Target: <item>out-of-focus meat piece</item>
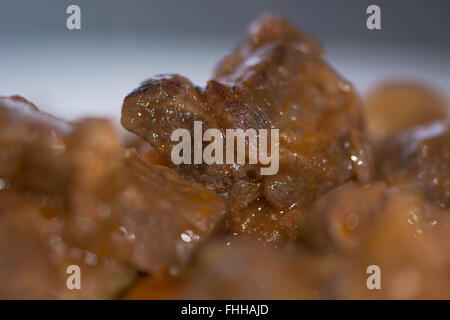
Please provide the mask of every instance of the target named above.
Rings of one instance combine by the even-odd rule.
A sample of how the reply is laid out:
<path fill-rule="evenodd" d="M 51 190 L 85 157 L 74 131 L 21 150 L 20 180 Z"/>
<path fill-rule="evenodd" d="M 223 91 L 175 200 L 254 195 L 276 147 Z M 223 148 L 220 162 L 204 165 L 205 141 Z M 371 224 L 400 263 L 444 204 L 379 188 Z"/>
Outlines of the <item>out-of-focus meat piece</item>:
<path fill-rule="evenodd" d="M 441 95 L 426 87 L 418 84 L 405 82 L 394 82 L 378 88 L 367 96 L 365 110 L 369 134 L 374 139 L 382 138 L 387 135 L 391 135 L 418 125 L 421 125 L 431 121 L 445 118 L 448 113 L 448 104 Z"/>
<path fill-rule="evenodd" d="M 138 152 L 144 158 L 151 163 L 157 165 L 168 166 L 168 164 L 164 157 L 153 147 L 141 138 L 134 134 L 129 132 L 125 132 L 126 137 L 121 140 L 124 140 L 124 146 L 127 148 L 135 148 Z"/>
<path fill-rule="evenodd" d="M 299 224 L 301 241 L 311 246 L 315 251 L 337 256 L 332 260 L 338 262 L 335 266 L 336 282 L 332 285 L 331 298 L 364 298 L 397 299 L 448 298 L 450 294 L 448 283 L 450 279 L 450 257 L 449 253 L 450 239 L 450 217 L 446 211 L 427 201 L 420 193 L 404 186 L 389 189 L 385 184 L 379 182 L 368 186 L 359 186 L 355 184 L 349 184 L 319 199 L 313 209 Z M 381 290 L 368 290 L 366 283 L 369 276 L 365 271 L 370 264 L 381 267 Z M 339 257 L 343 259 L 343 264 Z"/>
<path fill-rule="evenodd" d="M 170 294 L 178 298 L 193 299 L 211 298 L 216 299 L 286 299 L 325 298 L 414 299 L 433 298 L 442 299 L 449 298 L 450 264 L 450 217 L 447 212 L 424 199 L 420 193 L 412 191 L 408 188 L 387 188 L 382 182 L 368 186 L 350 184 L 319 200 L 315 208 L 315 223 L 309 222 L 307 227 L 316 235 L 302 238 L 310 243 L 318 254 L 298 248 L 294 251 L 258 246 L 252 244 L 229 241 L 230 247 L 213 245 L 207 247 L 200 253 L 190 271 L 186 272 L 182 285 Z M 375 265 L 381 267 L 381 290 L 368 290 L 367 285 L 367 266 Z M 350 233 L 340 232 L 349 215 L 357 215 L 350 218 Z M 322 250 L 332 248 L 329 253 Z"/>
<path fill-rule="evenodd" d="M 139 146 L 138 152 L 146 159 L 146 160 L 155 165 L 168 166 L 167 162 L 154 147 L 145 142 Z"/>
<path fill-rule="evenodd" d="M 398 198 L 408 200 L 408 206 L 400 209 L 407 212 L 414 205 L 424 212 L 424 217 L 430 221 L 438 219 L 435 215 L 444 217 L 443 210 L 434 204 L 428 202 L 419 185 L 415 183 L 398 182 L 389 184 L 379 181 L 368 185 L 358 185 L 351 183 L 339 188 L 320 198 L 310 211 L 302 216 L 297 223 L 299 227 L 297 238 L 306 242 L 316 250 L 325 251 L 336 251 L 345 253 L 354 252 L 359 252 L 363 240 L 375 218 L 383 212 Z"/>
<path fill-rule="evenodd" d="M 217 243 L 212 243 L 202 250 L 191 269 L 185 276 L 182 285 L 174 297 L 184 299 L 314 299 L 319 297 L 323 294 L 322 289 L 326 291 L 328 276 L 336 265 L 333 260 L 327 260 L 328 263 L 320 264 L 318 259 L 304 252 L 295 250 L 287 251 L 260 246 L 244 242 L 235 243 L 230 247 L 224 246 L 221 241 Z"/>
<path fill-rule="evenodd" d="M 181 175 L 192 178 L 231 200 L 231 207 L 236 210 L 244 208 L 253 201 L 262 197 L 275 208 L 282 210 L 294 205 L 301 207 L 309 207 L 317 196 L 351 179 L 366 181 L 371 178 L 371 153 L 362 131 L 362 113 L 359 101 L 350 84 L 341 79 L 322 59 L 320 46 L 312 39 L 298 31 L 284 20 L 275 16 L 265 16 L 252 25 L 246 40 L 216 68 L 213 80 L 209 81 L 204 91 L 196 89 L 187 79 L 179 76 L 164 76 L 147 81 L 125 98 L 122 110 L 122 125 L 128 130 L 137 134 L 154 146 Z M 193 134 L 193 120 L 203 120 L 203 129 L 218 128 L 225 134 L 225 129 L 280 129 L 280 166 L 278 174 L 271 176 L 260 176 L 259 165 L 173 165 L 170 156 L 174 142 L 170 141 L 171 132 L 179 128 L 186 128 Z"/>
<path fill-rule="evenodd" d="M 278 249 L 259 245 L 253 241 L 247 242 L 242 237 L 238 239 L 217 239 L 204 247 L 188 270 L 181 277 L 170 277 L 154 278 L 150 276 L 141 280 L 130 290 L 124 295 L 124 299 L 306 299 L 329 298 L 342 298 L 349 294 L 347 285 L 344 281 L 353 271 L 352 266 L 339 256 L 330 254 L 318 256 L 297 247 Z M 227 246 L 222 245 L 227 242 Z"/>
<path fill-rule="evenodd" d="M 109 124 L 96 120 L 85 120 L 75 125 L 74 133 L 67 137 L 69 142 L 67 154 L 72 170 L 69 198 L 73 224 L 72 237 L 79 240 L 78 244 L 96 248 L 100 252 L 104 252 L 129 262 L 143 271 L 157 273 L 169 268 L 178 268 L 188 261 L 193 250 L 217 228 L 225 213 L 225 206 L 222 200 L 198 184 L 184 181 L 171 169 L 151 164 L 138 155 L 134 149 L 124 150 L 119 147 Z"/>
<path fill-rule="evenodd" d="M 426 198 L 443 208 L 450 210 L 450 130 L 447 131 L 435 137 L 422 141 L 418 146 L 415 152 L 408 163 L 407 169 L 404 174 L 406 179 L 417 183 L 421 189 Z"/>
<path fill-rule="evenodd" d="M 439 206 L 443 208 L 450 208 L 450 139 L 449 122 L 446 120 L 431 123 L 423 126 L 416 127 L 393 136 L 388 137 L 377 144 L 376 151 L 378 162 L 377 169 L 379 177 L 385 179 L 394 185 L 408 184 L 413 186 L 419 186 L 425 196 Z"/>
<path fill-rule="evenodd" d="M 450 257 L 449 253 L 450 237 L 450 217 L 447 212 L 424 200 L 419 194 L 401 190 L 395 189 L 389 192 L 385 207 L 376 215 L 367 231 L 360 250 L 359 262 L 362 270 L 373 264 L 378 265 L 381 269 L 381 290 L 367 290 L 365 282 L 368 275 L 354 273 L 353 279 L 348 282 L 351 293 L 348 298 L 415 299 L 450 299 L 450 289 L 448 285 L 450 281 Z"/>
<path fill-rule="evenodd" d="M 63 160 L 65 148 L 63 136 L 69 133 L 71 129 L 67 123 L 58 120 L 47 114 L 39 112 L 36 106 L 19 96 L 12 97 L 0 97 L 0 178 L 14 182 L 12 187 L 20 190 L 37 191 L 50 194 L 56 193 L 65 188 L 68 182 L 68 173 Z"/>
<path fill-rule="evenodd" d="M 70 171 L 64 158 L 65 149 L 64 136 L 71 132 L 70 125 L 38 111 L 37 107 L 21 97 L 15 96 L 10 98 L 0 96 L 0 251 L 2 255 L 0 266 L 0 276 L 3 280 L 0 292 L 0 296 L 5 299 L 21 298 L 82 298 L 86 299 L 99 298 L 111 298 L 132 280 L 133 270 L 112 259 L 66 243 L 63 238 L 63 230 L 66 226 L 64 209 L 65 204 L 63 195 L 69 181 Z M 82 290 L 68 290 L 66 286 L 66 268 L 72 264 L 80 266 L 82 274 L 81 281 Z"/>
<path fill-rule="evenodd" d="M 77 206 L 74 210 L 74 223 L 79 222 L 72 235 L 80 241 L 79 245 L 92 246 L 97 243 L 97 250 L 116 256 L 125 261 L 129 261 L 143 271 L 157 273 L 163 272 L 170 268 L 174 272 L 188 262 L 194 249 L 212 233 L 216 230 L 225 213 L 225 207 L 223 201 L 199 185 L 181 180 L 172 169 L 152 165 L 137 155 L 133 149 L 122 154 L 121 165 L 114 175 L 91 188 L 81 183 L 77 184 L 80 189 L 74 190 L 72 194 L 78 199 L 71 202 Z M 78 174 L 86 178 L 89 184 L 89 171 L 79 169 Z M 81 161 L 82 167 L 87 162 Z M 93 226 L 89 230 L 86 226 Z"/>
<path fill-rule="evenodd" d="M 98 255 L 92 252 L 73 247 L 64 241 L 61 236 L 65 223 L 61 217 L 47 218 L 50 203 L 55 200 L 49 198 L 20 195 L 6 190 L 0 192 L 0 250 L 2 257 L 0 261 L 0 274 L 2 281 L 0 288 L 0 299 L 100 299 L 113 298 L 133 280 L 134 272 L 128 267 L 110 258 Z M 69 275 L 65 272 L 70 265 L 76 265 L 80 267 L 80 274 L 81 290 L 69 290 L 66 285 Z"/>
<path fill-rule="evenodd" d="M 164 300 L 175 299 L 178 294 L 184 283 L 184 279 L 181 277 L 175 277 L 167 274 L 163 276 L 158 277 L 148 276 L 144 278 L 138 280 L 136 284 L 127 291 L 122 298 L 128 300 Z"/>
<path fill-rule="evenodd" d="M 381 182 L 377 182 L 370 185 L 362 186 L 350 183 L 338 188 L 318 199 L 313 208 L 307 213 L 300 217 L 296 223 L 299 227 L 297 237 L 303 241 L 305 241 L 316 250 L 323 251 L 355 252 L 359 250 L 362 238 L 374 216 L 383 208 L 385 199 L 386 185 Z"/>
<path fill-rule="evenodd" d="M 52 199 L 52 210 L 46 210 L 46 219 L 61 219 L 64 223 L 58 236 L 71 246 L 115 259 L 140 270 L 157 274 L 167 269 L 175 271 L 188 261 L 194 249 L 215 230 L 225 214 L 225 205 L 223 201 L 200 185 L 181 180 L 174 170 L 160 166 L 156 166 L 143 159 L 134 149 L 127 150 L 120 147 L 116 134 L 107 120 L 85 119 L 69 125 L 42 113 L 23 99 L 15 97 L 0 99 L 0 192 L 5 189 L 42 200 Z M 35 228 L 40 231 L 40 225 Z"/>
<path fill-rule="evenodd" d="M 431 122 L 427 124 L 415 127 L 381 139 L 374 143 L 374 153 L 377 159 L 376 166 L 376 177 L 383 179 L 387 178 L 396 172 L 406 167 L 408 162 L 416 151 L 420 143 L 425 140 L 434 138 L 443 134 L 448 130 L 449 122 L 445 120 L 443 121 L 439 121 Z"/>

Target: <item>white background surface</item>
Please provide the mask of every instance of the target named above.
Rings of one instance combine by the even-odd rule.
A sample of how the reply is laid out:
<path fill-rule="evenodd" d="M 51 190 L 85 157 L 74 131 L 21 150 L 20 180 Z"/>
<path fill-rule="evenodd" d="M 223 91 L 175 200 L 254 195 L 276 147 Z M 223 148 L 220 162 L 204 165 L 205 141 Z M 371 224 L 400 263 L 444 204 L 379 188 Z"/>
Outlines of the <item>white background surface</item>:
<path fill-rule="evenodd" d="M 120 117 L 121 104 L 124 97 L 143 80 L 159 73 L 178 73 L 188 77 L 197 85 L 203 86 L 210 76 L 213 66 L 237 44 L 243 34 L 235 38 L 192 37 L 188 39 L 163 36 L 157 34 L 149 35 L 118 34 L 110 35 L 80 33 L 75 35 L 67 33 L 67 36 L 57 35 L 18 37 L 11 36 L 0 43 L 0 95 L 19 94 L 30 100 L 43 110 L 68 120 L 86 116 L 102 116 L 111 118 L 117 123 Z M 418 80 L 429 84 L 446 93 L 450 93 L 450 57 L 448 47 L 412 46 L 407 47 L 388 43 L 338 42 L 331 39 L 321 39 L 326 51 L 326 57 L 332 66 L 363 93 L 375 85 L 389 79 L 405 78 Z"/>

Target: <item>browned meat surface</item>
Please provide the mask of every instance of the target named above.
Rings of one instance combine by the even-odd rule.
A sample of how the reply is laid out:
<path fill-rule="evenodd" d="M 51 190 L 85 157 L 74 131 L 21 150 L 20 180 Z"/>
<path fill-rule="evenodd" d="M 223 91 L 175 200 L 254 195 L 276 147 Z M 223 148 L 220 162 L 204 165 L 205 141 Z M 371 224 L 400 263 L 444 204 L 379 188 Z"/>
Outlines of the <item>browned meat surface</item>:
<path fill-rule="evenodd" d="M 209 81 L 204 91 L 198 90 L 185 78 L 178 76 L 163 76 L 149 80 L 125 98 L 122 111 L 122 123 L 125 128 L 137 134 L 152 144 L 181 175 L 195 180 L 231 200 L 232 210 L 245 210 L 241 215 L 246 216 L 247 205 L 261 198 L 273 208 L 272 213 L 282 218 L 278 212 L 286 212 L 295 206 L 297 214 L 311 206 L 316 197 L 349 180 L 369 181 L 372 174 L 372 164 L 371 151 L 365 141 L 360 103 L 351 85 L 334 72 L 322 59 L 320 46 L 311 38 L 301 33 L 281 18 L 274 16 L 266 16 L 253 24 L 245 41 L 229 56 L 222 61 L 216 69 L 213 80 Z M 204 124 L 203 129 L 218 128 L 225 134 L 226 129 L 261 129 L 278 128 L 280 132 L 280 165 L 278 174 L 261 176 L 257 165 L 224 165 L 190 164 L 174 165 L 170 155 L 174 144 L 169 137 L 176 128 L 187 128 L 193 134 L 193 120 L 201 120 Z M 271 232 L 284 232 L 276 226 L 271 226 Z M 255 236 L 266 239 L 265 230 Z M 249 228 L 260 228 L 257 224 Z"/>
<path fill-rule="evenodd" d="M 407 184 L 411 187 L 419 187 L 426 198 L 443 208 L 450 209 L 450 137 L 449 124 L 448 120 L 442 120 L 409 129 L 392 136 L 389 136 L 377 143 L 375 149 L 378 160 L 377 167 L 378 176 L 394 185 L 403 185 Z"/>
<path fill-rule="evenodd" d="M 447 130 L 438 136 L 421 141 L 416 150 L 407 164 L 407 168 L 404 174 L 404 179 L 418 184 L 425 197 L 439 206 L 450 210 L 450 131 L 447 124 Z"/>
<path fill-rule="evenodd" d="M 366 115 L 370 137 L 374 144 L 376 163 L 376 177 L 387 180 L 390 184 L 407 185 L 412 188 L 419 188 L 426 198 L 443 208 L 450 208 L 450 171 L 449 167 L 450 153 L 450 139 L 448 113 L 449 104 L 442 95 L 430 89 L 420 85 L 403 82 L 399 82 L 384 85 L 367 97 Z"/>
<path fill-rule="evenodd" d="M 181 180 L 173 170 L 151 164 L 139 156 L 135 150 L 126 150 L 119 146 L 119 142 L 111 125 L 103 120 L 87 119 L 69 124 L 42 113 L 21 97 L 0 98 L 0 194 L 6 199 L 1 202 L 2 236 L 10 248 L 2 250 L 3 259 L 22 265 L 33 279 L 39 277 L 46 264 L 55 269 L 48 278 L 41 278 L 46 292 L 17 292 L 17 297 L 61 297 L 70 296 L 65 287 L 65 270 L 69 253 L 52 252 L 51 244 L 73 248 L 83 255 L 83 251 L 117 261 L 103 271 L 100 266 L 93 270 L 102 275 L 88 285 L 95 287 L 77 293 L 82 297 L 103 297 L 103 286 L 114 288 L 116 273 L 139 270 L 156 274 L 165 270 L 176 272 L 188 261 L 194 249 L 217 228 L 225 213 L 225 207 L 223 201 L 199 185 Z M 23 264 L 29 253 L 36 256 L 36 262 L 45 261 L 44 266 L 33 271 L 32 265 Z M 12 294 L 9 286 L 2 286 L 0 296 Z M 6 278 L 11 265 L 3 265 L 1 276 Z M 22 237 L 14 233 L 26 235 L 29 228 L 30 235 Z M 23 248 L 18 255 L 17 250 L 18 246 Z M 55 288 L 55 292 L 50 292 L 49 288 Z M 100 281 L 109 276 L 108 281 Z M 123 284 L 119 276 L 117 282 Z M 34 217 L 40 212 L 40 218 Z M 54 253 L 56 261 L 52 262 Z"/>

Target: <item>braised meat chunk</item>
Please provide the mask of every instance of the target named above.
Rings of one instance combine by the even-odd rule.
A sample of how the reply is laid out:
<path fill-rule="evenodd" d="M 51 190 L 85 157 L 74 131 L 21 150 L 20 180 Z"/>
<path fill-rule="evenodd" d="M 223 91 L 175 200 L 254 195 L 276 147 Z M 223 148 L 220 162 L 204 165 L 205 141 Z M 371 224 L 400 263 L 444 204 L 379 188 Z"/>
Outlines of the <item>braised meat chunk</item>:
<path fill-rule="evenodd" d="M 368 95 L 365 100 L 365 112 L 367 124 L 367 128 L 370 136 L 373 140 L 384 138 L 419 125 L 422 125 L 437 120 L 446 118 L 448 114 L 448 104 L 443 96 L 434 90 L 424 85 L 409 81 L 392 81 L 379 86 Z"/>
<path fill-rule="evenodd" d="M 311 209 L 305 214 L 299 217 L 297 223 L 299 226 L 297 233 L 297 239 L 304 241 L 315 250 L 321 252 L 331 252 L 335 251 L 347 254 L 360 250 L 361 240 L 374 218 L 383 207 L 386 200 L 387 187 L 385 183 L 377 181 L 375 183 L 362 186 L 351 182 L 338 188 L 319 198 Z"/>
<path fill-rule="evenodd" d="M 136 275 L 135 271 L 124 264 L 110 257 L 72 245 L 63 239 L 65 224 L 62 212 L 61 216 L 48 218 L 53 206 L 52 201 L 47 198 L 2 191 L 0 195 L 0 251 L 2 255 L 0 262 L 0 274 L 2 278 L 2 285 L 0 289 L 0 299 L 111 299 L 115 297 L 132 283 Z M 79 268 L 79 289 L 69 290 L 67 284 L 76 286 L 76 281 L 69 278 L 74 271 L 74 267 Z"/>
<path fill-rule="evenodd" d="M 450 210 L 450 132 L 447 121 L 447 129 L 441 135 L 421 141 L 411 159 L 408 163 L 405 174 L 405 179 L 418 184 L 425 197 L 440 207 Z"/>
<path fill-rule="evenodd" d="M 372 174 L 372 159 L 370 147 L 366 141 L 360 103 L 351 85 L 334 72 L 323 60 L 321 47 L 316 41 L 300 32 L 284 20 L 276 16 L 269 15 L 263 17 L 251 26 L 248 36 L 242 44 L 219 64 L 204 91 L 195 87 L 185 78 L 177 75 L 156 77 L 145 82 L 124 99 L 121 124 L 147 141 L 165 157 L 168 163 L 184 177 L 195 180 L 228 199 L 232 210 L 239 212 L 258 199 L 263 199 L 274 212 L 286 212 L 295 207 L 299 214 L 312 205 L 316 197 L 349 180 L 370 181 Z M 183 164 L 175 165 L 171 159 L 171 151 L 176 143 L 170 140 L 172 132 L 179 128 L 187 129 L 194 137 L 194 121 L 202 121 L 204 130 L 211 128 L 219 128 L 226 139 L 227 129 L 279 129 L 279 171 L 272 175 L 261 175 L 259 168 L 263 164 Z"/>
<path fill-rule="evenodd" d="M 450 280 L 449 257 L 448 253 L 450 241 L 449 232 L 450 225 L 449 212 L 424 199 L 420 193 L 410 191 L 408 188 L 392 188 L 387 191 L 383 207 L 365 228 L 365 232 L 357 258 L 362 270 L 370 265 L 375 264 L 381 268 L 383 285 L 381 290 L 368 290 L 363 281 L 364 277 L 357 269 L 353 274 L 353 280 L 349 280 L 353 291 L 349 298 L 416 299 L 450 299 L 450 291 L 448 285 Z"/>
<path fill-rule="evenodd" d="M 443 208 L 450 209 L 450 137 L 449 124 L 448 120 L 441 120 L 412 128 L 387 137 L 375 144 L 375 153 L 378 159 L 377 166 L 377 175 L 382 179 L 386 180 L 392 185 L 407 185 L 411 188 L 419 188 L 423 195 L 428 199 Z"/>
<path fill-rule="evenodd" d="M 174 170 L 164 167 L 156 166 L 141 158 L 134 149 L 127 150 L 119 145 L 119 140 L 109 122 L 99 119 L 85 119 L 70 124 L 40 112 L 34 105 L 19 97 L 0 98 L 0 212 L 2 223 L 1 234 L 3 247 L 2 253 L 6 263 L 2 263 L 0 270 L 5 279 L 16 263 L 27 269 L 30 279 L 40 278 L 46 291 L 26 291 L 16 297 L 56 298 L 71 297 L 65 285 L 65 271 L 70 261 L 87 253 L 95 263 L 94 271 L 100 275 L 89 282 L 84 291 L 77 291 L 81 298 L 114 297 L 123 285 L 120 274 L 128 275 L 128 284 L 136 270 L 157 274 L 169 269 L 174 273 L 188 261 L 194 249 L 217 228 L 225 213 L 225 206 L 222 200 L 198 184 L 182 181 Z M 28 253 L 36 256 L 35 262 L 44 261 L 41 268 L 36 268 L 20 259 L 27 259 Z M 13 295 L 13 286 L 2 286 L 2 296 Z M 43 271 L 52 275 L 47 277 L 40 277 Z M 106 296 L 102 288 L 111 288 Z M 15 250 L 19 247 L 23 248 L 19 255 Z"/>

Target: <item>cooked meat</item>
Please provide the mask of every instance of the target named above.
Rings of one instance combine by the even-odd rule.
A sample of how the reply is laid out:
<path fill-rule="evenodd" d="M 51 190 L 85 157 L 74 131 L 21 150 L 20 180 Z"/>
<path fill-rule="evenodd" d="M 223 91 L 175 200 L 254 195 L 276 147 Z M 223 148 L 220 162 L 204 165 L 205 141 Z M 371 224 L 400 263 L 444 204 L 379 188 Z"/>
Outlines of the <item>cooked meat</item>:
<path fill-rule="evenodd" d="M 413 187 L 419 186 L 425 196 L 439 206 L 443 208 L 450 208 L 450 137 L 449 124 L 448 120 L 442 120 L 409 129 L 383 139 L 378 142 L 375 147 L 377 158 L 377 171 L 379 177 L 388 181 L 392 184 L 398 184 L 402 185 L 407 184 Z"/>
<path fill-rule="evenodd" d="M 63 189 L 68 182 L 67 175 L 69 171 L 64 168 L 62 159 L 64 155 L 65 147 L 62 137 L 70 132 L 70 125 L 47 114 L 39 112 L 36 106 L 18 96 L 10 97 L 0 97 L 0 150 L 0 177 L 12 184 L 11 187 L 20 191 L 35 191 L 47 194 L 54 194 Z"/>
<path fill-rule="evenodd" d="M 204 248 L 190 271 L 186 275 L 182 283 L 173 294 L 175 298 L 188 299 L 313 299 L 319 297 L 319 292 L 315 289 L 320 285 L 319 281 L 324 280 L 319 276 L 321 272 L 325 274 L 333 265 L 318 265 L 317 261 L 307 255 L 303 256 L 300 252 L 293 251 L 287 252 L 247 243 L 236 243 L 230 247 L 223 246 L 223 240 Z M 316 272 L 311 273 L 312 269 Z"/>
<path fill-rule="evenodd" d="M 450 260 L 448 255 L 450 242 L 450 217 L 448 212 L 423 199 L 420 194 L 406 190 L 396 188 L 388 191 L 386 203 L 383 210 L 379 211 L 364 235 L 358 259 L 362 269 L 372 264 L 378 265 L 381 269 L 382 289 L 369 291 L 360 277 L 354 277 L 351 298 L 418 299 L 450 299 L 450 290 L 448 284 L 450 280 Z M 359 275 L 355 271 L 353 275 Z"/>
<path fill-rule="evenodd" d="M 70 191 L 73 214 L 73 221 L 76 226 L 70 233 L 74 239 L 91 247 L 96 241 L 98 250 L 117 256 L 122 260 L 129 261 L 141 270 L 147 272 L 159 273 L 169 268 L 174 272 L 189 261 L 192 251 L 214 231 L 216 230 L 225 213 L 225 206 L 222 200 L 198 184 L 182 181 L 174 171 L 166 167 L 152 165 L 138 155 L 135 150 L 129 150 L 122 153 L 117 150 L 112 152 L 106 148 L 104 156 L 97 160 L 111 164 L 116 160 L 116 167 L 107 176 L 99 177 L 89 173 L 100 165 L 88 157 L 94 155 L 87 150 L 96 150 L 95 155 L 100 155 L 101 145 L 94 145 L 86 149 L 87 153 L 83 155 L 80 149 L 75 149 L 72 158 L 75 163 L 77 175 Z M 94 133 L 85 127 L 80 132 L 89 136 Z M 113 152 L 118 152 L 115 160 Z"/>
<path fill-rule="evenodd" d="M 298 238 L 306 242 L 316 250 L 323 252 L 330 251 L 337 251 L 347 253 L 354 252 L 360 249 L 361 239 L 367 230 L 368 226 L 374 218 L 383 207 L 386 200 L 386 185 L 381 182 L 377 182 L 370 185 L 361 186 L 353 183 L 349 183 L 332 191 L 318 199 L 312 209 L 307 213 L 300 217 L 296 223 L 300 226 L 298 229 Z"/>
<path fill-rule="evenodd" d="M 411 183 L 417 183 L 421 189 L 426 198 L 443 208 L 450 210 L 450 131 L 447 124 L 447 130 L 438 136 L 421 141 L 416 150 L 407 164 L 406 170 L 404 174 L 404 178 Z"/>
<path fill-rule="evenodd" d="M 221 62 L 204 90 L 198 90 L 187 79 L 180 76 L 162 76 L 147 81 L 125 98 L 122 110 L 122 125 L 128 130 L 137 134 L 154 146 L 181 175 L 199 182 L 229 199 L 234 211 L 245 210 L 249 204 L 261 198 L 278 212 L 286 212 L 295 206 L 298 213 L 312 205 L 316 197 L 349 180 L 368 181 L 372 175 L 372 164 L 371 151 L 365 140 L 363 129 L 362 112 L 359 101 L 351 86 L 332 70 L 322 59 L 320 46 L 311 38 L 298 31 L 284 20 L 275 16 L 265 16 L 252 25 L 246 40 L 229 56 Z M 189 164 L 174 165 L 171 159 L 171 150 L 175 143 L 169 138 L 176 128 L 187 128 L 193 136 L 194 119 L 204 122 L 203 129 L 218 128 L 226 135 L 225 129 L 263 129 L 278 128 L 280 132 L 280 164 L 278 174 L 262 176 L 257 168 L 262 165 L 244 164 L 225 165 Z M 266 237 L 261 234 L 256 236 L 262 238 Z"/>
<path fill-rule="evenodd" d="M 335 272 L 339 279 L 331 297 L 338 298 L 368 298 L 399 299 L 450 298 L 450 291 L 447 284 L 450 280 L 450 261 L 448 253 L 450 242 L 450 217 L 448 212 L 425 200 L 421 194 L 406 187 L 389 188 L 386 184 L 379 182 L 373 185 L 359 186 L 352 183 L 338 189 L 318 200 L 313 210 L 302 219 L 300 233 L 302 241 L 318 252 L 331 256 L 336 255 L 347 262 L 337 264 Z M 376 265 L 381 268 L 382 290 L 368 290 L 366 284 L 369 275 L 365 272 L 369 265 Z"/>
<path fill-rule="evenodd" d="M 155 165 L 168 166 L 167 162 L 154 147 L 145 142 L 144 142 L 138 146 L 138 151 L 146 160 Z"/>
<path fill-rule="evenodd" d="M 306 232 L 300 244 L 310 244 L 312 251 L 304 246 L 293 246 L 276 249 L 237 239 L 216 240 L 203 248 L 188 270 L 180 278 L 144 279 L 125 297 L 143 299 L 155 297 L 161 299 L 308 299 L 316 298 L 335 299 L 433 299 L 450 299 L 450 290 L 448 286 L 450 279 L 450 261 L 448 253 L 450 246 L 450 217 L 446 211 L 425 200 L 421 194 L 405 188 L 390 188 L 381 182 L 365 186 L 350 183 L 320 199 L 309 217 L 304 218 Z M 373 265 L 381 267 L 381 290 L 368 290 L 367 281 L 370 275 L 366 269 Z"/>
<path fill-rule="evenodd" d="M 228 233 L 232 235 L 235 239 L 257 240 L 263 243 L 275 246 L 279 246 L 297 238 L 298 234 L 298 223 L 299 217 L 303 215 L 303 211 L 294 205 L 290 208 L 283 210 L 275 208 L 263 198 L 257 198 L 244 209 L 237 211 L 231 211 L 227 223 L 227 227 Z"/>
<path fill-rule="evenodd" d="M 126 264 L 127 268 L 117 269 L 129 272 L 136 269 L 155 274 L 168 270 L 175 272 L 189 260 L 194 249 L 217 228 L 225 213 L 225 206 L 222 200 L 198 184 L 182 181 L 174 171 L 168 168 L 154 165 L 140 157 L 134 149 L 128 150 L 122 148 L 111 125 L 106 120 L 86 119 L 69 124 L 38 111 L 36 107 L 20 97 L 0 98 L 0 194 L 8 199 L 17 193 L 17 201 L 1 201 L 2 227 L 4 231 L 1 236 L 9 239 L 8 244 L 12 248 L 2 252 L 4 259 L 20 263 L 32 277 L 39 277 L 43 268 L 33 268 L 16 259 L 28 257 L 28 250 L 35 250 L 36 261 L 46 260 L 48 264 L 52 263 L 52 253 L 48 243 L 56 239 L 81 252 L 86 251 L 110 259 L 115 259 L 117 265 Z M 70 257 L 61 256 L 54 267 L 57 273 L 49 278 L 47 288 L 54 287 L 53 297 L 66 297 L 65 280 L 60 286 L 52 283 L 59 280 L 59 274 Z M 114 286 L 114 281 L 100 281 L 109 275 L 116 276 L 107 269 L 98 271 L 103 275 L 98 280 L 99 288 L 93 288 L 81 293 L 81 297 L 102 297 L 102 286 Z M 60 221 L 60 226 L 50 233 L 40 230 L 55 220 Z M 13 265 L 3 264 L 0 271 L 5 278 Z M 29 297 L 48 297 L 37 291 L 29 293 Z M 10 295 L 10 287 L 2 286 L 2 295 Z M 29 218 L 30 225 L 21 230 L 19 221 L 26 222 Z M 25 237 L 13 236 L 16 229 L 18 233 L 25 234 L 30 229 L 30 235 Z M 42 218 L 30 219 L 34 212 L 41 212 Z M 25 249 L 19 255 L 12 249 L 21 246 Z"/>
<path fill-rule="evenodd" d="M 362 121 L 359 102 L 351 87 L 328 67 L 321 58 L 321 49 L 315 41 L 299 32 L 283 20 L 269 15 L 257 22 L 251 29 L 247 40 L 218 66 L 213 80 L 209 81 L 204 92 L 199 91 L 186 79 L 179 76 L 165 76 L 149 80 L 125 98 L 122 111 L 122 123 L 125 128 L 139 135 L 156 147 L 173 167 L 170 156 L 173 143 L 169 137 L 176 128 L 187 128 L 192 132 L 193 120 L 201 120 L 205 123 L 204 128 L 240 129 L 280 128 L 280 172 L 273 176 L 261 177 L 253 166 L 232 166 L 190 165 L 174 166 L 182 175 L 194 178 L 220 194 L 226 195 L 237 202 L 236 206 L 241 208 L 261 195 L 277 208 L 287 208 L 295 202 L 302 204 L 310 203 L 315 195 L 354 177 L 366 181 L 370 176 L 370 155 L 361 138 Z M 357 156 L 360 163 L 352 165 L 351 155 Z"/>
<path fill-rule="evenodd" d="M 158 277 L 148 276 L 138 279 L 135 284 L 126 291 L 121 298 L 127 300 L 162 300 L 175 299 L 180 290 L 184 284 L 184 279 L 179 276 L 174 276 L 169 274 L 165 274 Z"/>
<path fill-rule="evenodd" d="M 450 135 L 442 101 L 433 93 L 419 87 L 398 85 L 382 89 L 368 99 L 367 112 L 370 135 L 366 137 L 362 108 L 354 89 L 324 62 L 320 45 L 279 17 L 268 15 L 253 24 L 245 41 L 219 64 L 204 90 L 197 88 L 187 79 L 177 75 L 161 76 L 148 80 L 126 97 L 123 104 L 121 122 L 125 128 L 141 137 L 130 139 L 125 148 L 108 120 L 84 119 L 69 123 L 39 111 L 35 105 L 20 97 L 0 97 L 0 276 L 2 280 L 0 298 L 35 298 L 222 299 L 400 298 L 450 298 L 450 169 Z M 202 120 L 202 132 L 216 127 L 226 139 L 228 129 L 279 129 L 279 170 L 273 175 L 263 175 L 260 170 L 268 165 L 260 163 L 239 163 L 236 151 L 234 163 L 218 164 L 173 164 L 170 154 L 178 142 L 170 141 L 173 130 L 184 129 L 194 137 L 194 120 Z M 367 290 L 367 270 L 371 264 L 381 267 L 382 290 Z M 81 290 L 69 290 L 66 285 L 71 264 L 81 268 Z M 407 119 L 400 119 L 399 114 L 412 115 Z"/>
<path fill-rule="evenodd" d="M 376 163 L 376 176 L 393 184 L 408 185 L 413 188 L 419 186 L 423 194 L 430 200 L 442 208 L 450 208 L 450 172 L 449 168 L 450 152 L 449 147 L 450 143 L 449 122 L 447 118 L 449 104 L 439 93 L 419 85 L 404 83 L 391 83 L 380 88 L 369 96 L 367 100 L 366 113 L 370 137 L 374 144 Z"/>
<path fill-rule="evenodd" d="M 110 257 L 100 255 L 88 250 L 83 250 L 66 242 L 62 237 L 64 228 L 66 224 L 62 216 L 47 217 L 53 214 L 54 208 L 53 199 L 9 192 L 0 191 L 0 251 L 2 255 L 0 262 L 0 275 L 2 279 L 2 284 L 0 288 L 0 299 L 111 299 L 131 284 L 135 275 L 135 271 Z M 80 269 L 80 290 L 68 290 L 66 282 L 71 274 L 67 274 L 67 268 L 72 265 L 77 265 Z"/>
<path fill-rule="evenodd" d="M 441 95 L 433 90 L 422 85 L 414 83 L 397 81 L 385 84 L 377 88 L 367 96 L 365 111 L 367 122 L 367 127 L 369 134 L 374 140 L 395 134 L 413 127 L 432 121 L 446 118 L 449 105 Z"/>

